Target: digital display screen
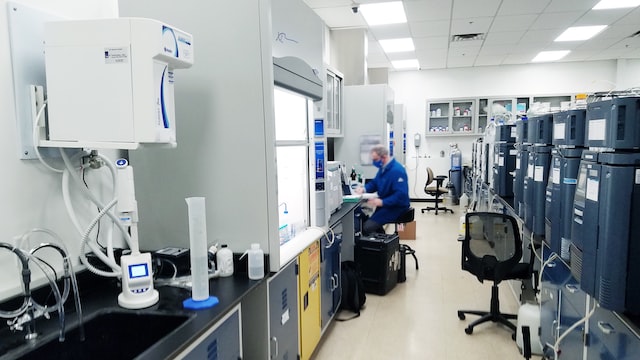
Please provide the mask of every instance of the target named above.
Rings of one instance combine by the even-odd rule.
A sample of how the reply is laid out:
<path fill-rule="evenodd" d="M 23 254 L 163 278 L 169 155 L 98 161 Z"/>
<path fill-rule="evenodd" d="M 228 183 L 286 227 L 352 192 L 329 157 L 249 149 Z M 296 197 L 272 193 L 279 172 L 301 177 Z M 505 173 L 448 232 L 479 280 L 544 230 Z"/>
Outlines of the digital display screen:
<path fill-rule="evenodd" d="M 146 263 L 141 263 L 143 264 L 139 264 L 129 265 L 129 278 L 133 279 L 136 278 L 145 277 L 149 275 L 148 267 Z"/>

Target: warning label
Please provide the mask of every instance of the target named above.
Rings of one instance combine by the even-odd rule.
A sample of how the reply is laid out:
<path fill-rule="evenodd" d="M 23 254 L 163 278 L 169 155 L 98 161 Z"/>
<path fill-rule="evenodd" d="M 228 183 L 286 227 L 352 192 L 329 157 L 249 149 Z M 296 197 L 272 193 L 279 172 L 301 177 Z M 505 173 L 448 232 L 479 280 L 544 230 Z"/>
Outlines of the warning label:
<path fill-rule="evenodd" d="M 129 47 L 118 47 L 116 48 L 105 48 L 104 51 L 105 64 L 112 64 L 129 63 Z"/>

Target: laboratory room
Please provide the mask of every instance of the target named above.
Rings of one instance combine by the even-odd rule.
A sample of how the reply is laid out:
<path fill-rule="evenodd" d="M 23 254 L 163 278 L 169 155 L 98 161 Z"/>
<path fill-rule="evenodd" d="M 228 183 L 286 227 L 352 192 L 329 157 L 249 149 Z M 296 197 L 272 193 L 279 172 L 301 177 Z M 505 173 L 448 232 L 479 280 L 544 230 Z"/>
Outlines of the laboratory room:
<path fill-rule="evenodd" d="M 534 359 L 557 360 L 638 359 L 640 354 L 640 244 L 640 152 L 640 0 L 182 0 L 0 0 L 0 112 L 5 130 L 0 132 L 0 199 L 0 359 L 149 359 L 363 359 Z"/>

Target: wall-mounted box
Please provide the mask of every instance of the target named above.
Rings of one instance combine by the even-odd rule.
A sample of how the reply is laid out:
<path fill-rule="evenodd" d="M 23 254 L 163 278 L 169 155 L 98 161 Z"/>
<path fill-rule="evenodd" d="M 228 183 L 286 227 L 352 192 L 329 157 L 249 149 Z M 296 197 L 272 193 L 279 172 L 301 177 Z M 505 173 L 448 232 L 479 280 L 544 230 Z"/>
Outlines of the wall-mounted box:
<path fill-rule="evenodd" d="M 49 22 L 45 24 L 45 55 L 48 101 L 48 139 L 40 143 L 41 146 L 80 148 L 79 147 L 134 149 L 144 144 L 176 145 L 174 98 L 174 69 L 190 67 L 193 63 L 193 40 L 191 35 L 155 20 L 139 18 L 120 18 L 91 20 Z"/>

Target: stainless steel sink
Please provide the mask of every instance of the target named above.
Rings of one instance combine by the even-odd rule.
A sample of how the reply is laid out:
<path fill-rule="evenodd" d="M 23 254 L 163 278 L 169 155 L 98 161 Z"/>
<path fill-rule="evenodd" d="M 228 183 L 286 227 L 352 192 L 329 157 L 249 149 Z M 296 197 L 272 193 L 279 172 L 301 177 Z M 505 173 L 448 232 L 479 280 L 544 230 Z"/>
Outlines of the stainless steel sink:
<path fill-rule="evenodd" d="M 156 313 L 132 312 L 114 310 L 97 313 L 84 321 L 85 340 L 80 342 L 80 332 L 78 327 L 68 330 L 65 342 L 59 342 L 57 337 L 36 346 L 17 359 L 90 359 L 94 360 L 107 359 L 112 360 L 133 359 L 186 322 L 190 317 L 186 315 L 177 315 Z"/>

